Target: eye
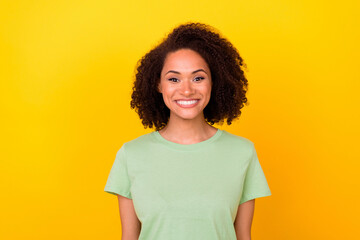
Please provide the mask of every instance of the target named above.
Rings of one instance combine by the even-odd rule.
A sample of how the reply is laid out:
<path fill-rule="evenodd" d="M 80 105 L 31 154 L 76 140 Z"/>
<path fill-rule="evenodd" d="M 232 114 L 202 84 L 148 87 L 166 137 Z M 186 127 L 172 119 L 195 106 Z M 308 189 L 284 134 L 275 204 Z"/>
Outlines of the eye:
<path fill-rule="evenodd" d="M 172 82 L 178 82 L 178 79 L 176 78 L 169 78 L 168 80 Z"/>
<path fill-rule="evenodd" d="M 200 81 L 204 79 L 204 77 L 197 77 L 193 80 L 198 81 Z"/>

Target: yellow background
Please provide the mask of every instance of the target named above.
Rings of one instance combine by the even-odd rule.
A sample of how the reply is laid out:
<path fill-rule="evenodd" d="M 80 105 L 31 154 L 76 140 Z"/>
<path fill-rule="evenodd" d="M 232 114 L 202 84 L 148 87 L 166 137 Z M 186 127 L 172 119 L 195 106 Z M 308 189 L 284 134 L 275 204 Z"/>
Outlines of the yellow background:
<path fill-rule="evenodd" d="M 252 231 L 253 239 L 283 240 L 310 239 L 359 239 L 359 125 L 359 24 L 359 1 L 314 1 L 310 0 L 288 1 L 279 0 L 235 1 L 154 0 L 148 1 L 76 1 L 72 0 L 54 1 L 17 1 L 9 0 L 0 2 L 0 34 L 1 164 L 0 182 L 1 186 L 0 239 L 120 239 L 121 229 L 116 197 L 102 191 L 117 151 L 123 143 L 151 131 L 143 128 L 137 115 L 129 106 L 134 69 L 137 60 L 155 45 L 176 25 L 189 21 L 200 21 L 214 26 L 237 47 L 248 67 L 247 75 L 250 82 L 248 96 L 250 104 L 244 108 L 241 118 L 232 125 L 221 128 L 250 139 L 254 142 L 273 196 L 257 199 Z"/>

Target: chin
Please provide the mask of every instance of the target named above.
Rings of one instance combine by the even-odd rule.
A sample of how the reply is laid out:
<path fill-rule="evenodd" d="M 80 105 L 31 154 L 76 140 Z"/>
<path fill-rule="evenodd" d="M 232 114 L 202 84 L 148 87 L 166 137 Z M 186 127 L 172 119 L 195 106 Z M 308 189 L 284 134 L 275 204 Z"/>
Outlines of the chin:
<path fill-rule="evenodd" d="M 194 120 L 202 116 L 200 115 L 202 114 L 173 114 L 177 117 L 175 118 L 186 120 Z"/>

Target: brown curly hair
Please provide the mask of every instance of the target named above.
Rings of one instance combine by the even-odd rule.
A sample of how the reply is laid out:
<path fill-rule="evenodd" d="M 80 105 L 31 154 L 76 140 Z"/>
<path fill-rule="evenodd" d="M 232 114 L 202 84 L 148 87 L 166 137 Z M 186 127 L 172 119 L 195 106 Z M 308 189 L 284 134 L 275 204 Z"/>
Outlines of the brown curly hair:
<path fill-rule="evenodd" d="M 181 49 L 190 49 L 197 52 L 204 58 L 210 69 L 212 81 L 212 88 L 210 100 L 208 104 L 204 109 L 204 118 L 211 126 L 215 123 L 223 124 L 225 117 L 229 126 L 232 123 L 233 119 L 237 119 L 241 114 L 241 110 L 247 102 L 246 93 L 248 89 L 248 82 L 244 74 L 245 65 L 236 48 L 226 39 L 219 34 L 216 29 L 208 25 L 200 23 L 187 23 L 177 27 L 159 44 L 140 59 L 137 64 L 134 85 L 133 85 L 130 105 L 138 114 L 145 128 L 155 126 L 156 130 L 159 130 L 166 126 L 170 115 L 170 111 L 164 103 L 161 93 L 157 91 L 161 73 L 165 59 L 168 53 Z"/>

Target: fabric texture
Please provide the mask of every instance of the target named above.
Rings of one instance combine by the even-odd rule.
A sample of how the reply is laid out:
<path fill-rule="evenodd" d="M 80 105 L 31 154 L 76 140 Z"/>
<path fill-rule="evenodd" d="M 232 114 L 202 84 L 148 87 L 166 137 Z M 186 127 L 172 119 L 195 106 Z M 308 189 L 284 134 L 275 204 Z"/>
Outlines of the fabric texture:
<path fill-rule="evenodd" d="M 243 137 L 218 129 L 213 137 L 201 142 L 187 145 L 171 142 L 162 137 L 158 131 L 151 132 L 123 144 L 117 153 L 105 186 L 105 191 L 112 194 L 118 194 L 133 200 L 135 211 L 142 224 L 139 240 L 180 240 L 187 239 L 226 240 L 236 240 L 235 230 L 233 225 L 239 205 L 252 199 L 272 195 L 257 155 L 253 142 Z"/>

